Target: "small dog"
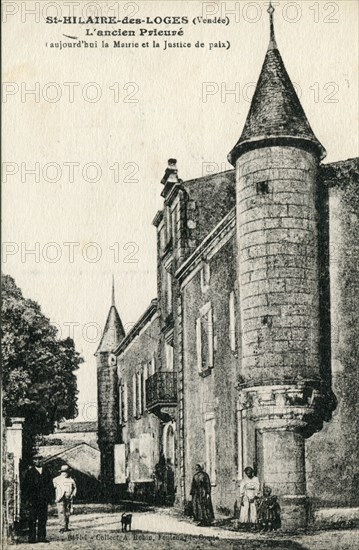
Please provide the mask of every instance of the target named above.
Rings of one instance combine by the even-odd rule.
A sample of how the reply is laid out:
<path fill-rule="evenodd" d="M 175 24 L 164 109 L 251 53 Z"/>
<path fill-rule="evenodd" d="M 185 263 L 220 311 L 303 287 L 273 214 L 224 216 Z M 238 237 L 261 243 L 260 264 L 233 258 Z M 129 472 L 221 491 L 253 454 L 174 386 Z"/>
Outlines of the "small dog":
<path fill-rule="evenodd" d="M 122 532 L 129 531 L 131 531 L 132 518 L 132 514 L 126 512 L 122 514 L 121 518 Z"/>

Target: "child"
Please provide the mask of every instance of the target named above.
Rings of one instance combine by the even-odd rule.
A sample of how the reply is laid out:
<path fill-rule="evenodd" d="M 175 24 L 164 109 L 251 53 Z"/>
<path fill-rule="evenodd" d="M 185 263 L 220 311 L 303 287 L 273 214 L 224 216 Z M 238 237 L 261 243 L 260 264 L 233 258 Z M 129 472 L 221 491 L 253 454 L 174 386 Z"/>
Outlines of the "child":
<path fill-rule="evenodd" d="M 271 487 L 265 486 L 263 490 L 263 496 L 260 500 L 258 506 L 258 517 L 259 523 L 263 531 L 270 531 L 279 529 L 281 527 L 280 512 L 280 507 L 276 496 L 271 494 L 272 492 Z"/>

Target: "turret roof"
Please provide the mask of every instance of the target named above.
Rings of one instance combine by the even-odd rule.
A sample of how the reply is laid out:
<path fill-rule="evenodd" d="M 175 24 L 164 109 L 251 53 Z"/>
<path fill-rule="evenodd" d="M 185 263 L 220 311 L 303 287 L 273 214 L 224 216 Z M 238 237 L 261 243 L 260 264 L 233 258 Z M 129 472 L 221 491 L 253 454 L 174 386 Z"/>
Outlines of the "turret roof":
<path fill-rule="evenodd" d="M 256 88 L 242 134 L 235 146 L 228 156 L 229 161 L 233 166 L 242 152 L 262 145 L 268 141 L 274 143 L 288 139 L 301 141 L 303 145 L 307 145 L 316 150 L 320 158 L 324 158 L 326 152 L 314 134 L 304 112 L 294 87 L 286 70 L 275 40 L 273 24 L 273 9 L 270 5 L 269 9 L 271 26 L 270 41 Z"/>
<path fill-rule="evenodd" d="M 125 336 L 125 331 L 121 320 L 115 304 L 114 285 L 114 280 L 112 283 L 112 302 L 105 325 L 102 337 L 99 345 L 95 354 L 96 355 L 100 353 L 111 352 L 118 346 Z"/>

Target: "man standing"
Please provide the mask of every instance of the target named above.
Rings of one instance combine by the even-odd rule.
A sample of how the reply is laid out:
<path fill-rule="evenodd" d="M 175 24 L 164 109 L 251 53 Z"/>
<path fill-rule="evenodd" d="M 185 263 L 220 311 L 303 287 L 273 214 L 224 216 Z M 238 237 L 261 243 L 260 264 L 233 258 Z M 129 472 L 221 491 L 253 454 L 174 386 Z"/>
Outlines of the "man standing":
<path fill-rule="evenodd" d="M 25 475 L 23 483 L 23 492 L 25 499 L 28 503 L 29 507 L 29 543 L 43 542 L 41 543 L 49 542 L 46 538 L 46 527 L 48 511 L 48 505 L 51 501 L 53 497 L 53 489 L 49 472 L 43 466 L 43 458 L 38 455 L 33 458 L 33 465 Z"/>
<path fill-rule="evenodd" d="M 60 475 L 53 479 L 53 484 L 55 488 L 56 494 L 55 500 L 57 505 L 58 515 L 60 526 L 60 532 L 69 531 L 69 520 L 72 510 L 73 499 L 76 495 L 77 489 L 74 479 L 70 475 L 69 468 L 66 464 L 61 467 Z"/>
<path fill-rule="evenodd" d="M 196 464 L 196 470 L 193 479 L 191 488 L 193 515 L 195 520 L 199 522 L 199 525 L 210 525 L 214 519 L 214 515 L 211 497 L 211 483 L 209 477 L 200 464 Z"/>

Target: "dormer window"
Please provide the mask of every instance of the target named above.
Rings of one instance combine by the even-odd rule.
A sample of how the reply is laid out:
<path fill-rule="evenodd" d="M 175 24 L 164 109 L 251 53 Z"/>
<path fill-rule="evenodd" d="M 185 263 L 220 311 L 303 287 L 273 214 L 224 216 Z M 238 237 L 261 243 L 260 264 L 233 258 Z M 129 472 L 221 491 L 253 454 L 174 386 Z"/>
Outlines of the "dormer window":
<path fill-rule="evenodd" d="M 171 212 L 169 207 L 166 207 L 166 241 L 167 245 L 171 240 L 172 238 L 172 221 Z"/>
<path fill-rule="evenodd" d="M 158 231 L 160 247 L 161 252 L 163 252 L 165 248 L 166 244 L 165 232 L 164 228 L 164 224 L 163 223 L 159 226 Z"/>

